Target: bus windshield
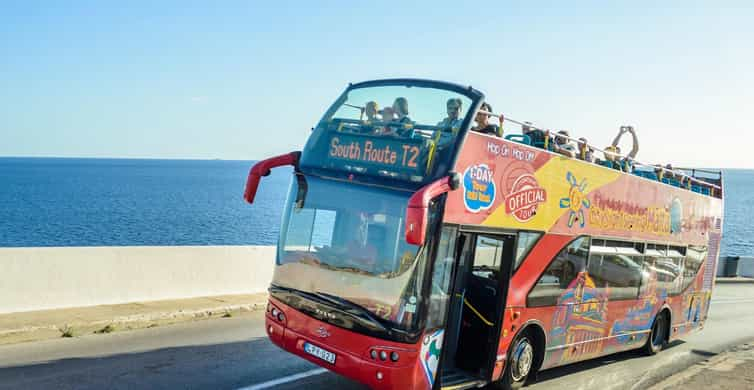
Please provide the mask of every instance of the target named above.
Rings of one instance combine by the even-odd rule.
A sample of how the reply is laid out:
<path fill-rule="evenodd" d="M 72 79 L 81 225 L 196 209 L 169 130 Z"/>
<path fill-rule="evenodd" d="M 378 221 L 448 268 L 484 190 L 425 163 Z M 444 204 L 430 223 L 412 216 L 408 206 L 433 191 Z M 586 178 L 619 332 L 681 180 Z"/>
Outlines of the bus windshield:
<path fill-rule="evenodd" d="M 404 238 L 404 219 L 407 195 L 307 176 L 307 189 L 304 207 L 299 208 L 293 200 L 298 192 L 298 182 L 293 182 L 282 226 L 273 285 L 298 290 L 305 293 L 334 296 L 362 307 L 365 311 L 396 328 L 410 330 L 415 323 L 423 270 L 423 250 L 418 246 L 407 244 Z"/>
<path fill-rule="evenodd" d="M 350 88 L 331 107 L 316 127 L 303 152 L 301 163 L 302 169 L 315 168 L 344 172 L 358 176 L 365 175 L 411 183 L 423 184 L 441 176 L 448 171 L 469 112 L 474 102 L 470 97 L 452 90 L 416 85 L 409 83 L 397 85 L 391 83 L 386 85 L 374 85 Z"/>

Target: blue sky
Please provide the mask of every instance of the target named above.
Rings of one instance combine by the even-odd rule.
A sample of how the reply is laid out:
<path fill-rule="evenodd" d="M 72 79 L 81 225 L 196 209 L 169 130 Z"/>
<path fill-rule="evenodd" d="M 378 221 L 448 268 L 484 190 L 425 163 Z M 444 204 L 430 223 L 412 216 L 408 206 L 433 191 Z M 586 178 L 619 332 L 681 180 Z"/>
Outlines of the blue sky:
<path fill-rule="evenodd" d="M 634 124 L 640 138 L 639 161 L 670 162 L 682 165 L 754 168 L 749 117 L 754 96 L 754 7 L 753 3 L 674 1 L 473 2 L 274 2 L 90 2 L 4 2 L 0 41 L 0 156 L 50 156 L 256 159 L 301 148 L 310 129 L 349 81 L 401 76 L 441 79 L 471 85 L 485 92 L 496 111 L 549 128 L 566 129 L 599 145 L 608 144 L 621 124 Z"/>

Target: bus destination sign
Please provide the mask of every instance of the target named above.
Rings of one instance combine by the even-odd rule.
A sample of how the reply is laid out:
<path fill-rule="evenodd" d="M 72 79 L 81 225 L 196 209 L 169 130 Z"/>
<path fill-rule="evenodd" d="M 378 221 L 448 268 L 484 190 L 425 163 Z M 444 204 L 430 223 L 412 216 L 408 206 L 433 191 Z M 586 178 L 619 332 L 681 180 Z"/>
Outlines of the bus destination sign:
<path fill-rule="evenodd" d="M 375 137 L 367 135 L 335 133 L 330 136 L 328 147 L 328 162 L 331 168 L 340 168 L 344 165 L 356 165 L 368 168 L 380 169 L 400 173 L 423 176 L 427 163 L 428 151 L 422 139 L 404 139 Z"/>

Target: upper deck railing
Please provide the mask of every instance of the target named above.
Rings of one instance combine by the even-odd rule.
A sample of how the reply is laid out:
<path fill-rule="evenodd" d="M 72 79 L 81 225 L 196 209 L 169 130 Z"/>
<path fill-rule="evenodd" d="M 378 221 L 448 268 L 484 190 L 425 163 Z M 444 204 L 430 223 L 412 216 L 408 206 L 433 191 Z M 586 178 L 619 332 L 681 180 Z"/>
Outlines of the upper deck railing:
<path fill-rule="evenodd" d="M 660 165 L 654 165 L 643 163 L 632 158 L 627 155 L 623 155 L 612 151 L 607 151 L 589 144 L 581 140 L 559 133 L 553 134 L 551 130 L 539 128 L 528 122 L 522 122 L 508 117 L 503 114 L 496 114 L 482 109 L 477 112 L 495 117 L 500 118 L 504 121 L 511 123 L 534 130 L 538 130 L 544 133 L 546 138 L 555 137 L 560 137 L 579 144 L 583 144 L 590 150 L 601 152 L 606 155 L 611 155 L 617 158 L 628 159 L 634 165 L 653 169 L 655 172 L 659 171 L 670 174 L 674 177 L 681 177 L 681 182 L 686 180 L 690 183 L 696 183 L 702 186 L 705 186 L 715 190 L 712 195 L 718 194 L 722 195 L 722 187 L 713 183 L 690 176 L 683 171 L 701 172 L 719 175 L 722 179 L 722 173 L 718 171 L 713 171 L 693 168 L 681 168 L 669 169 Z M 502 121 L 499 125 L 503 126 Z"/>

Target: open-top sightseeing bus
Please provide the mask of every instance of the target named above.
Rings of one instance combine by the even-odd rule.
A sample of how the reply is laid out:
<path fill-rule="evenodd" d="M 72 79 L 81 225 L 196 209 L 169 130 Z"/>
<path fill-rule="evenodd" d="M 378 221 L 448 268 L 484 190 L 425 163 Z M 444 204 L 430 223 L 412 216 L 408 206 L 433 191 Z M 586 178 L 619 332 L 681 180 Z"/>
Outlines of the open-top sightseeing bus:
<path fill-rule="evenodd" d="M 261 179 L 275 166 L 292 165 L 294 172 L 283 218 L 266 317 L 267 336 L 280 348 L 374 388 L 418 389 L 475 387 L 487 384 L 518 388 L 544 369 L 640 347 L 652 355 L 669 342 L 705 325 L 722 231 L 722 177 L 673 171 L 670 179 L 658 179 L 641 170 L 625 172 L 553 153 L 522 137 L 503 138 L 469 131 L 485 97 L 479 90 L 443 82 L 409 79 L 393 79 L 350 84 L 314 128 L 303 150 L 258 162 L 250 171 L 245 197 L 251 204 Z"/>

